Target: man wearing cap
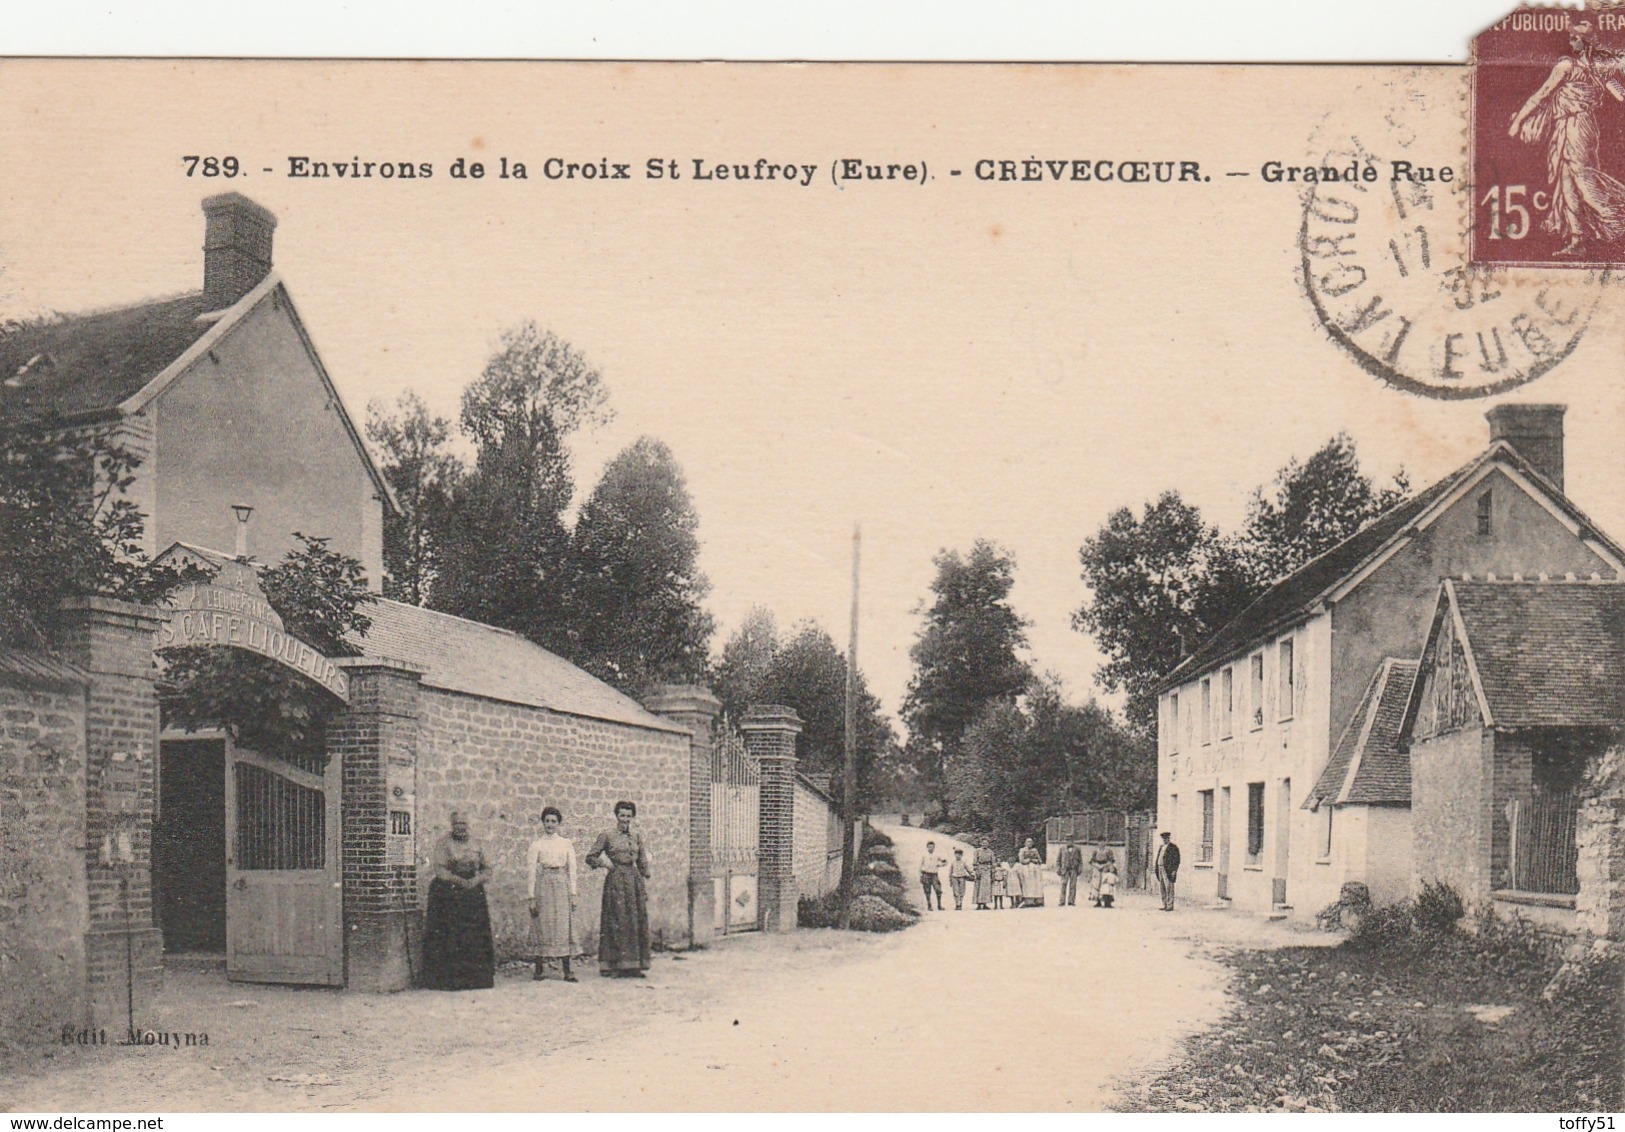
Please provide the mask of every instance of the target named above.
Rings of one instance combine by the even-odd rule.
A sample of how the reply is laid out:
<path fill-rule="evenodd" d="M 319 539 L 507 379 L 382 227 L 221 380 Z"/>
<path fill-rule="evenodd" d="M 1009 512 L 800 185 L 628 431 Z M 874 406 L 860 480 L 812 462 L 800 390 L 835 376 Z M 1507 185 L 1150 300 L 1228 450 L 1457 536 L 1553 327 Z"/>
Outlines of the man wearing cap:
<path fill-rule="evenodd" d="M 936 898 L 936 910 L 942 911 L 943 893 L 940 877 L 940 871 L 947 861 L 938 854 L 934 841 L 927 841 L 920 865 L 921 884 L 925 899 L 926 910 L 931 910 L 933 891 Z"/>
<path fill-rule="evenodd" d="M 1164 911 L 1174 910 L 1175 888 L 1180 861 L 1180 850 L 1172 841 L 1170 832 L 1164 831 L 1154 859 L 1153 870 L 1159 885 Z"/>

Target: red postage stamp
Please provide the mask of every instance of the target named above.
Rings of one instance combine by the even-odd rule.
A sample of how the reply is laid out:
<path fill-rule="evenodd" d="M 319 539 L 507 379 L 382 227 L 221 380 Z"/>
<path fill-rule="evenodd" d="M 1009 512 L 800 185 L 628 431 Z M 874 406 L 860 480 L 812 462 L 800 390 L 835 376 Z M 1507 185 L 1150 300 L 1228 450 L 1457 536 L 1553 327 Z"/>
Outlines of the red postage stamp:
<path fill-rule="evenodd" d="M 1520 8 L 1479 35 L 1474 42 L 1472 92 L 1472 195 L 1471 260 L 1477 264 L 1580 267 L 1625 266 L 1625 96 L 1625 8 L 1582 9 Z"/>

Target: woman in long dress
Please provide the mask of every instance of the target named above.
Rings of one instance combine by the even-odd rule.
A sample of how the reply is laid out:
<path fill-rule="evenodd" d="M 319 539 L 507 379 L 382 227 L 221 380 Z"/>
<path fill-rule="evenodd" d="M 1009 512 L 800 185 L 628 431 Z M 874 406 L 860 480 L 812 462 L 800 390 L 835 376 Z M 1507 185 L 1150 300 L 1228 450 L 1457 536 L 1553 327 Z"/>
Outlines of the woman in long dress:
<path fill-rule="evenodd" d="M 1033 839 L 1029 836 L 1019 852 L 1017 871 L 1020 878 L 1022 907 L 1039 907 L 1044 905 L 1045 897 L 1042 870 L 1042 857 L 1034 845 Z"/>
<path fill-rule="evenodd" d="M 614 806 L 617 828 L 600 834 L 585 859 L 588 867 L 609 869 L 603 890 L 599 940 L 599 975 L 642 978 L 651 965 L 651 951 L 645 883 L 650 874 L 649 861 L 641 835 L 630 828 L 637 809 L 630 801 L 620 801 Z"/>
<path fill-rule="evenodd" d="M 529 854 L 529 891 L 535 980 L 542 981 L 547 963 L 554 959 L 561 961 L 563 981 L 576 983 L 571 964 L 577 949 L 573 918 L 578 893 L 575 856 L 572 842 L 559 834 L 563 816 L 557 808 L 549 806 L 542 811 L 543 835 L 531 843 Z"/>
<path fill-rule="evenodd" d="M 1606 97 L 1625 101 L 1620 56 L 1592 44 L 1590 23 L 1582 20 L 1571 28 L 1572 55 L 1559 59 L 1543 84 L 1512 118 L 1508 134 L 1528 144 L 1547 143 L 1547 170 L 1551 188 L 1551 204 L 1542 222 L 1543 229 L 1567 240 L 1556 255 L 1578 255 L 1587 244 L 1610 244 L 1625 237 L 1625 184 L 1601 169 L 1598 115 Z"/>
<path fill-rule="evenodd" d="M 976 849 L 974 858 L 975 886 L 973 901 L 977 910 L 989 910 L 994 892 L 993 877 L 995 859 L 991 849 L 984 840 Z"/>
<path fill-rule="evenodd" d="M 437 840 L 433 852 L 434 875 L 429 890 L 423 946 L 423 986 L 443 990 L 489 989 L 494 983 L 494 950 L 485 885 L 491 871 L 482 845 L 471 837 L 468 825 L 461 813 L 450 815 L 450 834 Z"/>

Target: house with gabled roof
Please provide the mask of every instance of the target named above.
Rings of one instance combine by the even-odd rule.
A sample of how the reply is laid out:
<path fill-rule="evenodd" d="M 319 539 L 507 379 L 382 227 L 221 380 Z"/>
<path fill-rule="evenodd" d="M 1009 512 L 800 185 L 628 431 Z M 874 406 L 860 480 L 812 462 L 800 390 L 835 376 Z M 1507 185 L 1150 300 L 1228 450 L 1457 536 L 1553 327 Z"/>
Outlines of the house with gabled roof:
<path fill-rule="evenodd" d="M 1159 687 L 1158 820 L 1184 849 L 1181 889 L 1196 899 L 1307 920 L 1338 899 L 1344 882 L 1364 882 L 1378 902 L 1408 896 L 1414 877 L 1409 768 L 1396 731 L 1443 578 L 1459 576 L 1620 578 L 1625 552 L 1563 494 L 1563 405 L 1501 404 L 1489 411 L 1489 445 L 1469 462 L 1396 506 L 1350 538 L 1280 580 L 1170 672 Z"/>
<path fill-rule="evenodd" d="M 1579 928 L 1616 939 L 1625 933 L 1625 900 L 1618 861 L 1625 858 L 1617 804 L 1599 803 L 1591 777 L 1625 734 L 1625 583 L 1548 577 L 1518 579 L 1473 577 L 1442 582 L 1413 687 L 1407 694 L 1398 736 L 1410 767 L 1417 879 L 1447 883 L 1467 901 L 1571 931 Z"/>

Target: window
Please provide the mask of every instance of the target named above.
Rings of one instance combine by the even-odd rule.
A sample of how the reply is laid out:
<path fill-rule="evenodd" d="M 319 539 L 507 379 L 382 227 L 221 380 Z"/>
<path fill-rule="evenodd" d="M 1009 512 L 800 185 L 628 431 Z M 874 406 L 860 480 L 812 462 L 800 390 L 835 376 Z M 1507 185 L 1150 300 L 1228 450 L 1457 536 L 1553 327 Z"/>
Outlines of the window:
<path fill-rule="evenodd" d="M 1292 718 L 1295 707 L 1295 679 L 1293 642 L 1290 637 L 1280 642 L 1278 648 L 1279 688 L 1279 702 L 1280 718 L 1284 720 Z"/>
<path fill-rule="evenodd" d="M 1215 796 L 1213 790 L 1199 791 L 1201 810 L 1201 826 L 1200 861 L 1211 862 L 1213 858 L 1215 818 Z"/>
<path fill-rule="evenodd" d="M 1264 783 L 1248 783 L 1247 842 L 1247 865 L 1259 865 L 1262 853 L 1264 840 Z"/>
<path fill-rule="evenodd" d="M 1263 727 L 1264 718 L 1264 657 L 1262 652 L 1252 656 L 1250 663 L 1250 693 L 1249 700 L 1251 727 L 1255 729 Z"/>
<path fill-rule="evenodd" d="M 1329 859 L 1332 855 L 1333 824 L 1335 807 L 1328 803 L 1322 803 L 1321 808 L 1321 835 L 1320 856 L 1324 859 Z"/>
<path fill-rule="evenodd" d="M 1486 491 L 1477 498 L 1477 535 L 1482 536 L 1490 536 L 1493 532 L 1493 505 L 1492 492 Z"/>
<path fill-rule="evenodd" d="M 1233 736 L 1234 698 L 1234 679 L 1233 668 L 1227 667 L 1222 671 L 1221 702 L 1221 719 L 1220 736 L 1227 739 Z"/>
<path fill-rule="evenodd" d="M 1176 692 L 1171 694 L 1169 701 L 1168 720 L 1168 726 L 1169 730 L 1167 747 L 1168 753 L 1176 753 L 1179 749 L 1179 730 L 1180 726 L 1179 711 L 1179 696 Z"/>
<path fill-rule="evenodd" d="M 1204 678 L 1201 683 L 1201 706 L 1200 737 L 1202 744 L 1206 745 L 1211 742 L 1212 698 L 1211 678 Z"/>

